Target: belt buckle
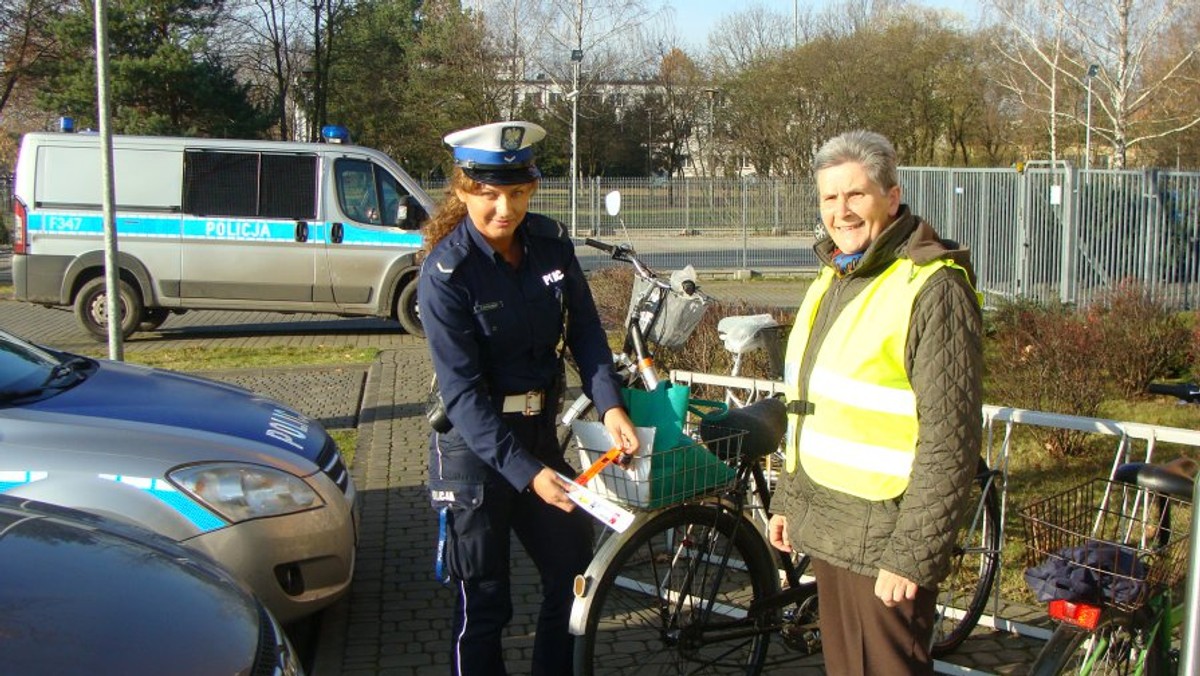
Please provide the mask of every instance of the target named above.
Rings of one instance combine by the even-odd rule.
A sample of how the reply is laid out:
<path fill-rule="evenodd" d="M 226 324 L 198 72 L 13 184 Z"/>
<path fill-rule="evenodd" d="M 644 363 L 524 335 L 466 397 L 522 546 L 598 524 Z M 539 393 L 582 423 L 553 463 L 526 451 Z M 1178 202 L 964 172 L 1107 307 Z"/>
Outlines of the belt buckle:
<path fill-rule="evenodd" d="M 529 391 L 523 394 L 525 399 L 524 410 L 524 416 L 530 416 L 535 415 L 541 412 L 542 394 L 540 391 Z M 537 411 L 532 407 L 537 406 Z"/>

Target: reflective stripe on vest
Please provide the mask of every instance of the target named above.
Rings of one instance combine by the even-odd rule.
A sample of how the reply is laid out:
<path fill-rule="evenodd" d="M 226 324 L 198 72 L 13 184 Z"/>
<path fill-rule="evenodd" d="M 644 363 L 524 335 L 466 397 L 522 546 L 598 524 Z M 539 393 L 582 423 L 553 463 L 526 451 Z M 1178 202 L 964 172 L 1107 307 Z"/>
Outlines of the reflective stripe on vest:
<path fill-rule="evenodd" d="M 901 258 L 869 283 L 837 316 L 821 344 L 808 379 L 804 397 L 813 407 L 800 426 L 800 414 L 789 414 L 785 469 L 793 473 L 798 459 L 810 477 L 821 485 L 871 501 L 897 497 L 906 490 L 915 453 L 918 429 L 915 398 L 905 368 L 905 349 L 913 304 L 920 289 L 936 271 L 948 266 L 963 270 L 949 261 L 939 260 L 920 266 Z M 800 399 L 799 370 L 820 302 L 833 282 L 832 270 L 825 267 L 808 291 L 798 311 L 785 358 L 786 395 L 790 401 Z"/>

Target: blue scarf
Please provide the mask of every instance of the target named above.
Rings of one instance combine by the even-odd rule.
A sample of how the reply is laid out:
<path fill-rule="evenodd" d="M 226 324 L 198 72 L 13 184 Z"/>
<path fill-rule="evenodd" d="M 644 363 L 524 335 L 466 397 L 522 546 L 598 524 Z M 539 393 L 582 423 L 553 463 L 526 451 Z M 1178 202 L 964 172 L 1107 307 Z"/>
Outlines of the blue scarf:
<path fill-rule="evenodd" d="M 839 275 L 844 276 L 852 272 L 860 262 L 863 257 L 865 252 L 849 253 L 842 253 L 835 249 L 833 253 L 833 264 Z"/>

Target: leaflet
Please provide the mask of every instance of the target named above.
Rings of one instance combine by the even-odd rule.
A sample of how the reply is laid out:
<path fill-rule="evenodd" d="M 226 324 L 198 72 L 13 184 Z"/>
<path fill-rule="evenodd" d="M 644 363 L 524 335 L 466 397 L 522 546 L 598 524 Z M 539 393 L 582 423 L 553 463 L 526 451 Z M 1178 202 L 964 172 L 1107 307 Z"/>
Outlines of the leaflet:
<path fill-rule="evenodd" d="M 587 487 L 577 484 L 569 477 L 560 473 L 557 475 L 564 481 L 573 485 L 567 493 L 569 498 L 581 508 L 605 525 L 619 533 L 624 532 L 632 522 L 635 514 L 602 497 Z"/>

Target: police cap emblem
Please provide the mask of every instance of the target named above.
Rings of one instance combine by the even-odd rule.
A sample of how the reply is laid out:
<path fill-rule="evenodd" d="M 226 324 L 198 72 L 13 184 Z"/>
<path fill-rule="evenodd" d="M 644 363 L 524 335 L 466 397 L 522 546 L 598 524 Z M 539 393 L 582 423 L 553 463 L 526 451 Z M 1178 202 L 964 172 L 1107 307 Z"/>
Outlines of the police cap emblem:
<path fill-rule="evenodd" d="M 501 148 L 506 151 L 514 151 L 521 148 L 525 130 L 523 127 L 515 126 L 507 126 L 503 128 L 501 135 Z"/>

